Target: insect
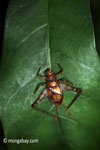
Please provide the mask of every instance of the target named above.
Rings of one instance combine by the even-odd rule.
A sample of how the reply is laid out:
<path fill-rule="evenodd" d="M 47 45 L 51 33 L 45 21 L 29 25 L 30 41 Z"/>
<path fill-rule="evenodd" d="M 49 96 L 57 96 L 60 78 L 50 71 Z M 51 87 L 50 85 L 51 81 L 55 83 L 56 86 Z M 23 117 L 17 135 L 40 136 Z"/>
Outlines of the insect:
<path fill-rule="evenodd" d="M 48 68 L 47 68 L 45 72 L 45 76 L 40 75 L 40 71 L 41 67 L 39 67 L 37 74 L 38 77 L 46 80 L 46 82 L 44 83 L 39 83 L 36 87 L 34 93 L 34 95 L 41 86 L 46 86 L 42 91 L 39 96 L 36 100 L 32 105 L 32 108 L 42 112 L 46 114 L 56 118 L 57 121 L 58 119 L 58 108 L 57 110 L 58 105 L 59 105 L 63 104 L 66 108 L 66 111 L 70 110 L 69 109 L 76 100 L 80 95 L 82 92 L 82 90 L 80 88 L 74 87 L 72 83 L 70 81 L 63 79 L 61 79 L 57 80 L 57 77 L 64 72 L 63 71 L 63 70 L 60 64 L 61 63 L 57 63 L 59 68 L 60 69 L 58 73 L 54 74 L 52 70 Z M 49 100 L 53 103 L 55 104 L 56 108 L 56 115 L 50 113 L 40 108 L 37 108 L 37 104 L 42 100 L 47 97 L 48 95 Z M 77 92 L 77 94 L 70 103 L 67 107 L 66 106 L 63 101 L 63 90 L 68 91 L 73 91 Z"/>

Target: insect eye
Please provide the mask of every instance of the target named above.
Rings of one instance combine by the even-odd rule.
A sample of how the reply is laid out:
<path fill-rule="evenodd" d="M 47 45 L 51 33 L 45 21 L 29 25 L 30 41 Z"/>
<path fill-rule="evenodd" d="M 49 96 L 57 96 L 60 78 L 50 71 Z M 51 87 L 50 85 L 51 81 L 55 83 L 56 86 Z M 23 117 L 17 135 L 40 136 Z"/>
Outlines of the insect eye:
<path fill-rule="evenodd" d="M 48 67 L 45 72 L 46 74 L 50 72 L 50 69 Z"/>
<path fill-rule="evenodd" d="M 46 72 L 50 71 L 49 67 L 48 69 L 47 67 Z"/>
<path fill-rule="evenodd" d="M 51 75 L 52 74 L 50 69 L 48 67 L 45 72 L 46 75 Z"/>

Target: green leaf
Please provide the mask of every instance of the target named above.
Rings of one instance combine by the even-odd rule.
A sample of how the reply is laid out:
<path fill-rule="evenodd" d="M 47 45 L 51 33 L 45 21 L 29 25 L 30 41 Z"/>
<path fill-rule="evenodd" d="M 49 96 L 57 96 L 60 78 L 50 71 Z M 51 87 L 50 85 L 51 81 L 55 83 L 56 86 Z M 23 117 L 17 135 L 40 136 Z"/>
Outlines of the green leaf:
<path fill-rule="evenodd" d="M 17 150 L 19 149 L 24 150 L 39 149 L 37 150 L 46 149 L 66 149 L 70 150 L 75 149 L 99 149 L 100 131 L 99 132 L 100 122 L 99 116 L 100 114 L 100 93 L 99 89 L 100 75 L 100 60 L 96 50 L 92 20 L 90 12 L 89 0 L 76 0 L 78 1 L 70 0 L 49 0 L 51 1 L 43 0 L 10 0 L 7 12 L 5 29 L 3 53 L 2 64 L 0 74 L 0 115 L 4 130 L 5 136 L 7 139 L 8 150 Z M 37 84 L 45 81 L 35 77 L 40 64 L 42 67 L 41 72 L 42 76 L 47 67 L 51 67 L 55 74 L 58 70 L 57 63 L 59 58 L 61 65 L 63 68 L 63 75 L 60 76 L 73 82 L 75 86 L 81 88 L 83 92 L 81 96 L 77 100 L 70 109 L 71 117 L 65 112 L 65 109 L 62 105 L 58 107 L 59 118 L 60 122 L 56 123 L 55 119 L 36 110 L 32 109 L 31 105 L 37 98 L 42 90 L 41 87 L 33 98 L 32 95 Z M 38 104 L 38 107 L 55 114 L 55 106 L 46 98 Z M 63 94 L 63 100 L 66 105 L 66 107 L 77 93 L 71 92 L 65 92 Z M 27 144 L 18 143 L 19 141 L 13 141 L 16 139 L 29 139 L 31 143 Z"/>

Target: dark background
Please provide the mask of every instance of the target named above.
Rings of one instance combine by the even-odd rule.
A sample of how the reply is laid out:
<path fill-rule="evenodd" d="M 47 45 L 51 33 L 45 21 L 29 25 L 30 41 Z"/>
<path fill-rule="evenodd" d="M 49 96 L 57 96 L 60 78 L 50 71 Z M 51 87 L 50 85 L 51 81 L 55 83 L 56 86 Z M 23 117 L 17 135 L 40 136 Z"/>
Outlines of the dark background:
<path fill-rule="evenodd" d="M 100 57 L 100 0 L 91 0 L 91 10 L 93 21 L 94 27 L 95 37 L 96 43 L 97 51 Z"/>
<path fill-rule="evenodd" d="M 7 8 L 9 1 L 10 0 L 0 0 L 0 65 L 1 65 L 2 51 L 3 35 L 4 33 L 5 19 Z"/>
<path fill-rule="evenodd" d="M 93 20 L 94 28 L 95 36 L 97 51 L 100 57 L 100 0 L 91 0 L 90 3 L 92 16 Z M 2 46 L 4 34 L 5 20 L 6 15 L 7 7 L 9 3 L 9 0 L 0 0 L 0 66 L 1 64 L 2 54 L 2 50 L 3 44 Z M 3 128 L 1 122 L 0 123 L 0 149 L 5 150 L 6 148 L 6 146 L 3 142 L 4 135 Z"/>

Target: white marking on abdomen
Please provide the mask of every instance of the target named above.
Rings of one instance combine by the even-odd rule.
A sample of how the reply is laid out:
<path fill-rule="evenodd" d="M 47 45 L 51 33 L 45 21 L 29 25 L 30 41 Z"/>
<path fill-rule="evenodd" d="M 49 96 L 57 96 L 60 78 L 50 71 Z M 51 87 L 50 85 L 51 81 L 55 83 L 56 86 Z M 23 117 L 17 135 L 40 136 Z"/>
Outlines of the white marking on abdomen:
<path fill-rule="evenodd" d="M 54 87 L 56 88 L 50 88 L 51 91 L 58 94 L 62 94 L 61 91 L 62 90 L 58 87 Z"/>

